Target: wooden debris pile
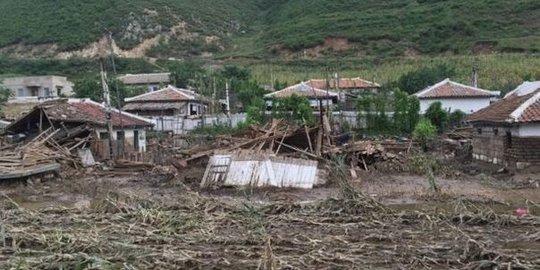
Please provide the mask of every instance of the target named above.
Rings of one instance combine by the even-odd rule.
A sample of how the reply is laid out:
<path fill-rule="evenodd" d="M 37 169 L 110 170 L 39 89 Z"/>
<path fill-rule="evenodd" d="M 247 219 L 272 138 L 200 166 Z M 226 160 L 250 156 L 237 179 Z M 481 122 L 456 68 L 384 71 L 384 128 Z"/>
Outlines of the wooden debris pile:
<path fill-rule="evenodd" d="M 86 145 L 91 138 L 76 139 L 73 137 L 75 133 L 66 132 L 64 129 L 55 129 L 49 128 L 39 134 L 29 142 L 23 145 L 14 144 L 3 147 L 0 151 L 0 178 L 5 179 L 26 177 L 31 175 L 58 171 L 62 165 L 67 165 L 76 169 L 81 166 L 80 161 L 76 154 L 71 154 L 75 150 Z"/>

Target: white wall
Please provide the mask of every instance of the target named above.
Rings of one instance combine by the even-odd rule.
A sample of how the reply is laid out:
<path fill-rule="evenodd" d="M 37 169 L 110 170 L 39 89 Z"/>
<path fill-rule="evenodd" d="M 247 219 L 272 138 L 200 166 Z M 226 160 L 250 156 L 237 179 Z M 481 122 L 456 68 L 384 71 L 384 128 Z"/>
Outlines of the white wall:
<path fill-rule="evenodd" d="M 137 129 L 139 133 L 139 137 L 138 139 L 139 143 L 139 147 L 138 152 L 146 152 L 146 130 L 144 129 Z M 136 130 L 130 129 L 124 129 L 125 136 L 125 140 L 131 145 L 135 144 L 134 143 L 134 131 Z M 100 137 L 100 133 L 108 133 L 107 129 L 102 128 L 104 129 L 96 129 L 98 139 L 103 139 Z M 113 131 L 112 138 L 113 140 L 117 140 L 117 132 L 122 130 L 118 129 L 114 129 Z"/>
<path fill-rule="evenodd" d="M 489 97 L 485 98 L 470 98 L 448 99 L 449 98 L 443 99 L 420 99 L 420 111 L 423 115 L 431 104 L 435 102 L 440 101 L 444 109 L 449 110 L 453 112 L 459 109 L 467 114 L 470 114 L 486 107 L 490 105 L 490 98 Z"/>
<path fill-rule="evenodd" d="M 520 125 L 517 129 L 517 136 L 522 137 L 540 137 L 540 124 L 522 124 L 524 125 Z"/>
<path fill-rule="evenodd" d="M 56 76 L 37 76 L 33 77 L 23 77 L 7 78 L 3 80 L 3 85 L 7 88 L 11 90 L 13 94 L 13 98 L 27 97 L 32 96 L 32 89 L 37 89 L 37 97 L 47 97 L 46 90 L 47 87 L 49 93 L 48 97 L 58 97 L 58 89 L 62 88 L 61 89 L 61 95 L 67 96 L 71 96 L 73 93 L 73 84 L 64 77 Z M 22 92 L 18 90 L 21 88 Z"/>

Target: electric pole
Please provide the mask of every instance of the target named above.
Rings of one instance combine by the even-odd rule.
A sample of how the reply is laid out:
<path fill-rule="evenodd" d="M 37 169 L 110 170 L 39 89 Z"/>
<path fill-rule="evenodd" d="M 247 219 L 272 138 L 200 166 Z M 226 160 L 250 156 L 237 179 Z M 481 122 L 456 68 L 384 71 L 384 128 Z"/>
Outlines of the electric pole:
<path fill-rule="evenodd" d="M 106 74 L 103 67 L 103 61 L 102 59 L 100 63 L 101 75 L 101 79 L 103 91 L 103 97 L 105 102 L 106 116 L 106 123 L 109 136 L 108 135 L 109 147 L 109 160 L 108 158 L 109 165 L 112 165 L 113 155 L 113 140 L 112 136 L 113 136 L 112 114 L 112 110 L 110 96 L 109 88 Z"/>

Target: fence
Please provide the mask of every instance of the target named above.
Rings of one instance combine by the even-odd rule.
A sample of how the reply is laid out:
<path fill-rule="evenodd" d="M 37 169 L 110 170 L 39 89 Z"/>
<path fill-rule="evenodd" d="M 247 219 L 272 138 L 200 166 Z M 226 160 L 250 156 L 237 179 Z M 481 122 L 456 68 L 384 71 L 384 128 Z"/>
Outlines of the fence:
<path fill-rule="evenodd" d="M 205 126 L 205 127 L 218 125 L 223 124 L 227 124 L 236 127 L 241 122 L 246 120 L 246 113 L 239 113 L 237 114 L 233 114 L 229 117 L 226 115 L 213 115 L 203 116 L 196 118 L 189 118 L 181 116 L 170 116 L 158 117 L 150 119 L 154 124 L 154 130 L 159 131 L 167 131 L 172 132 L 175 134 L 185 134 L 189 131 Z"/>

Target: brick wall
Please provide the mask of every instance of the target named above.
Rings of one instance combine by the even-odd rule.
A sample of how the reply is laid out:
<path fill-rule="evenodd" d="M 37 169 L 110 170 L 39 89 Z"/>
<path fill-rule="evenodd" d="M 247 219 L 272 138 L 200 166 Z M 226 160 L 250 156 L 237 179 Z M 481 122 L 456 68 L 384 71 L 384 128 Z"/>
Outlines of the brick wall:
<path fill-rule="evenodd" d="M 491 163 L 503 165 L 505 157 L 505 143 L 506 143 L 504 130 L 499 130 L 496 134 L 493 128 L 486 127 L 482 128 L 480 134 L 479 129 L 475 129 L 475 133 L 473 137 L 472 143 L 473 149 L 473 158 L 479 160 Z"/>
<path fill-rule="evenodd" d="M 510 162 L 540 163 L 540 137 L 529 137 L 527 138 L 513 137 L 510 147 L 507 148 L 505 152 L 505 159 Z"/>
<path fill-rule="evenodd" d="M 473 149 L 473 158 L 479 160 L 500 165 L 515 167 L 526 167 L 535 164 L 540 164 L 540 137 L 527 137 L 525 138 L 514 136 L 509 140 L 506 134 L 507 130 L 502 128 L 498 129 L 489 127 L 483 127 L 479 133 L 480 129 L 475 129 L 475 133 L 472 141 Z"/>

